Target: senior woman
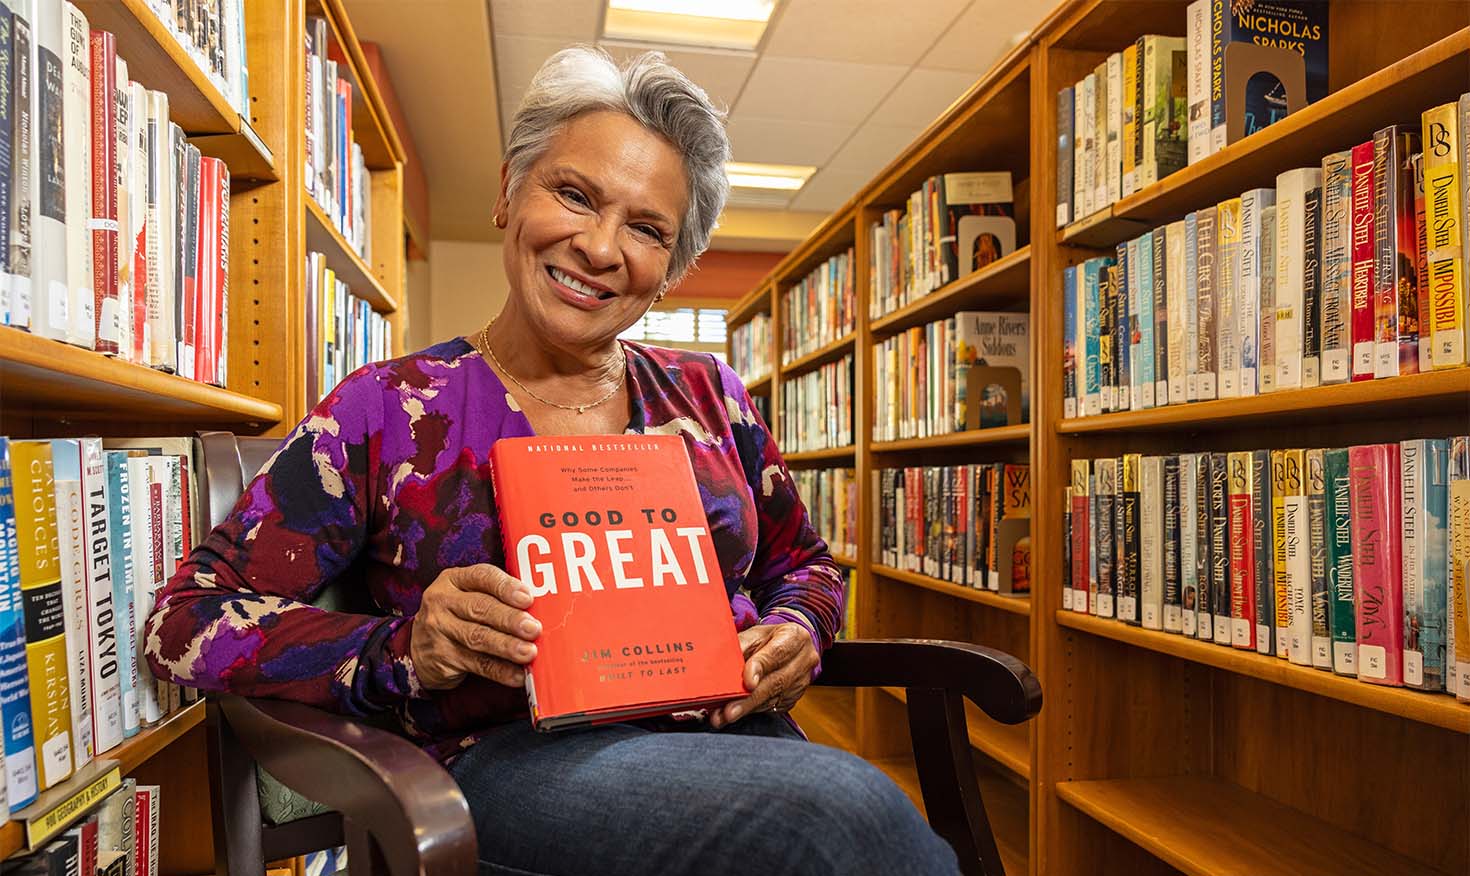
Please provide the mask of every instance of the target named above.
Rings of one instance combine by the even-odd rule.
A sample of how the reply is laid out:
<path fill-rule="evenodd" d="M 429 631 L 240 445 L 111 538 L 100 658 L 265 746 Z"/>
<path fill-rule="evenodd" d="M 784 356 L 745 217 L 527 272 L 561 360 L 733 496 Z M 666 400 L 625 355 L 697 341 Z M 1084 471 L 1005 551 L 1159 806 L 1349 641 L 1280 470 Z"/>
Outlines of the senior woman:
<path fill-rule="evenodd" d="M 535 77 L 513 122 L 493 222 L 504 231 L 504 265 L 511 293 L 499 315 L 481 330 L 393 361 L 366 366 L 348 377 L 290 434 L 232 511 L 169 583 L 148 620 L 146 654 L 157 675 L 200 688 L 299 701 L 354 715 L 391 711 L 408 735 L 447 765 L 467 797 L 478 832 L 483 872 L 523 874 L 748 873 L 950 873 L 957 869 L 953 853 L 887 778 L 855 756 L 806 742 L 784 713 L 804 692 L 842 617 L 842 578 L 797 497 L 776 446 L 735 374 L 711 357 L 617 341 L 703 252 L 728 192 L 723 165 L 730 153 L 720 114 L 699 88 L 655 54 L 643 55 L 619 69 L 600 51 L 575 47 L 555 54 Z M 548 735 L 531 731 L 523 684 L 539 630 L 528 588 L 507 574 L 491 489 L 489 450 L 501 436 L 624 433 L 680 434 L 688 447 L 745 655 L 747 697 L 694 724 L 663 719 Z M 308 604 L 328 583 L 365 588 L 387 617 L 323 611 Z"/>

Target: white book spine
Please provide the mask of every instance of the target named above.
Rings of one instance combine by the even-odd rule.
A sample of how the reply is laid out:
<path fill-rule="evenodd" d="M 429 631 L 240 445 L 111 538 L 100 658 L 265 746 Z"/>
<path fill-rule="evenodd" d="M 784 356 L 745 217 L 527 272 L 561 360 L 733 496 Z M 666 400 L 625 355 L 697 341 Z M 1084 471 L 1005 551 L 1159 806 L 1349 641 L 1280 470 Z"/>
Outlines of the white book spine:
<path fill-rule="evenodd" d="M 1188 299 L 1185 275 L 1185 250 L 1186 232 L 1185 221 L 1179 220 L 1167 226 L 1165 234 L 1166 247 L 1165 260 L 1166 288 L 1167 297 L 1168 351 L 1167 383 L 1169 404 L 1183 404 L 1188 401 L 1187 360 L 1186 351 Z"/>
<path fill-rule="evenodd" d="M 89 640 L 89 657 L 92 727 L 92 735 L 95 753 L 101 755 L 123 741 L 124 733 L 112 581 L 111 547 L 108 535 L 110 500 L 101 438 L 82 438 L 81 443 L 83 468 L 83 498 L 86 505 L 88 541 L 87 594 L 92 635 Z"/>
<path fill-rule="evenodd" d="M 1217 221 L 1218 242 L 1216 261 L 1215 313 L 1218 398 L 1228 398 L 1240 396 L 1240 350 L 1237 325 L 1239 306 L 1241 231 L 1240 199 L 1236 199 L 1220 205 Z"/>
<path fill-rule="evenodd" d="M 1179 562 L 1182 612 L 1182 634 L 1193 639 L 1197 634 L 1197 615 L 1200 611 L 1197 562 L 1200 534 L 1197 530 L 1196 508 L 1198 499 L 1198 478 L 1197 455 L 1185 452 L 1179 456 Z"/>
<path fill-rule="evenodd" d="M 1163 627 L 1163 474 L 1163 458 L 1159 456 L 1146 456 L 1141 459 L 1140 474 L 1140 569 L 1139 598 L 1142 627 L 1161 631 Z"/>
<path fill-rule="evenodd" d="M 1400 441 L 1400 494 L 1402 597 L 1405 632 L 1402 660 L 1403 681 L 1406 687 L 1425 687 L 1423 650 L 1412 647 L 1407 619 L 1426 617 L 1425 598 L 1425 512 L 1426 442 L 1421 439 Z"/>
<path fill-rule="evenodd" d="M 145 457 L 136 456 L 128 458 L 127 473 L 131 498 L 131 554 L 134 573 L 133 614 L 135 651 L 134 658 L 139 678 L 135 686 L 140 720 L 145 724 L 156 723 L 162 716 L 157 697 L 157 691 L 147 667 L 147 662 L 143 655 L 143 627 L 152 606 L 154 588 L 156 583 L 153 576 L 154 531 L 151 525 L 152 515 L 151 507 L 152 477 Z"/>
<path fill-rule="evenodd" d="M 1309 667 L 1312 663 L 1312 634 L 1310 554 L 1310 525 L 1303 469 L 1304 453 L 1299 450 L 1286 453 L 1286 492 L 1283 502 L 1286 582 L 1277 582 L 1277 587 L 1286 586 L 1289 611 L 1288 642 L 1287 651 L 1290 662 Z"/>
<path fill-rule="evenodd" d="M 1320 336 L 1321 350 L 1320 383 L 1333 384 L 1349 381 L 1350 376 L 1350 325 L 1351 303 L 1350 269 L 1351 213 L 1351 155 L 1349 150 L 1327 155 L 1322 162 L 1322 187 L 1320 286 Z"/>
<path fill-rule="evenodd" d="M 1095 155 L 1092 180 L 1094 189 L 1093 202 L 1096 209 L 1102 209 L 1110 204 L 1108 197 L 1107 176 L 1109 141 L 1114 135 L 1109 128 L 1110 119 L 1107 64 L 1105 60 L 1094 70 L 1095 84 Z"/>
<path fill-rule="evenodd" d="M 1090 215 L 1098 209 L 1094 182 L 1097 157 L 1097 125 L 1096 98 L 1097 78 L 1095 74 L 1088 74 L 1083 80 L 1081 104 L 1083 120 L 1082 135 L 1084 146 L 1082 170 L 1080 174 L 1084 215 Z"/>
<path fill-rule="evenodd" d="M 1276 390 L 1275 313 L 1276 279 L 1276 233 L 1277 211 L 1275 205 L 1264 208 L 1261 217 L 1261 234 L 1258 261 L 1260 272 L 1260 292 L 1257 364 L 1258 385 L 1261 393 L 1270 392 Z"/>
<path fill-rule="evenodd" d="M 1188 163 L 1193 164 L 1210 155 L 1210 63 L 1209 40 L 1210 0 L 1196 0 L 1187 7 L 1186 41 L 1187 63 L 1187 111 Z"/>
<path fill-rule="evenodd" d="M 144 365 L 172 370 L 176 340 L 173 287 L 176 258 L 173 245 L 174 196 L 169 161 L 171 155 L 168 130 L 168 97 L 166 93 L 149 91 L 147 95 L 146 122 L 146 275 L 143 279 L 147 311 Z"/>
<path fill-rule="evenodd" d="M 1306 250 L 1306 200 L 1308 193 L 1321 187 L 1321 168 L 1300 168 L 1285 172 L 1277 177 L 1277 235 L 1276 334 L 1276 383 L 1279 388 L 1297 388 L 1303 386 L 1303 337 L 1304 291 L 1307 279 Z"/>
<path fill-rule="evenodd" d="M 64 101 L 65 205 L 67 245 L 67 283 L 70 290 L 68 342 L 90 349 L 95 346 L 94 302 L 91 240 L 87 222 L 91 208 L 90 47 L 88 20 L 71 2 L 65 3 L 66 31 L 64 47 Z"/>
<path fill-rule="evenodd" d="M 58 541 L 63 588 L 63 605 L 74 754 L 78 767 L 90 761 L 94 753 L 92 740 L 89 656 L 89 632 L 86 578 L 87 554 L 87 529 L 86 510 L 82 494 L 80 445 L 75 439 L 56 439 L 52 443 Z"/>
<path fill-rule="evenodd" d="M 1275 198 L 1267 199 L 1264 188 L 1245 192 L 1241 198 L 1241 225 L 1239 283 L 1237 297 L 1236 337 L 1238 370 L 1238 396 L 1250 396 L 1258 393 L 1259 316 L 1260 312 L 1261 280 L 1260 250 L 1263 224 L 1262 212 Z"/>
<path fill-rule="evenodd" d="M 1114 203 L 1122 197 L 1122 103 L 1122 54 L 1116 51 L 1106 60 L 1107 86 L 1108 133 L 1106 153 L 1106 203 Z"/>

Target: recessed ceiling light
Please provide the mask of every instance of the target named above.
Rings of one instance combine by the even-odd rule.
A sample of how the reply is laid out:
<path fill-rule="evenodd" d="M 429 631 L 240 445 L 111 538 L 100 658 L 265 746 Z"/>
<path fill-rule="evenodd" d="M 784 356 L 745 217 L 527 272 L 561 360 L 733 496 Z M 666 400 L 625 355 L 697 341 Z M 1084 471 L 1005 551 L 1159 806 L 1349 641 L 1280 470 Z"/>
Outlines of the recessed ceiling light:
<path fill-rule="evenodd" d="M 737 49 L 753 49 L 759 42 L 774 8 L 775 0 L 609 0 L 603 34 L 607 38 Z"/>
<path fill-rule="evenodd" d="M 726 166 L 727 176 L 732 187 L 786 190 L 793 191 L 801 189 L 817 168 L 810 166 L 804 166 L 735 162 L 728 162 Z"/>

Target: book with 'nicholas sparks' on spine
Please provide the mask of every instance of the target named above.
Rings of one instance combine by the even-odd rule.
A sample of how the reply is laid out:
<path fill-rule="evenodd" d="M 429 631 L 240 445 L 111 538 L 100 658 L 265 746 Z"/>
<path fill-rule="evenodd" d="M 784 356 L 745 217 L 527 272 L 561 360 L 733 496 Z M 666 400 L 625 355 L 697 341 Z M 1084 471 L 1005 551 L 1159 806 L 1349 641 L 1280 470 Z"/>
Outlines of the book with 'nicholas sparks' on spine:
<path fill-rule="evenodd" d="M 744 663 L 714 545 L 683 440 L 676 436 L 616 435 L 501 439 L 491 449 L 492 475 L 509 573 L 527 583 L 536 601 L 530 611 L 543 624 L 536 657 L 527 669 L 526 686 L 533 723 L 538 730 L 633 719 L 715 706 L 747 695 L 742 682 Z"/>

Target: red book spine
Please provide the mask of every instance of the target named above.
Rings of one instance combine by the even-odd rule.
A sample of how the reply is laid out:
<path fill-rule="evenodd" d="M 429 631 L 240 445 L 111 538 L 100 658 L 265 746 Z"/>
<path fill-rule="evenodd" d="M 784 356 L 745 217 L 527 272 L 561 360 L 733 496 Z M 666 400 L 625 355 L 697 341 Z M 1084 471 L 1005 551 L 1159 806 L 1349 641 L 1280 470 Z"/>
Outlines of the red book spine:
<path fill-rule="evenodd" d="M 1397 310 L 1396 329 L 1396 346 L 1398 374 L 1418 373 L 1421 369 L 1419 359 L 1421 321 L 1419 301 L 1428 294 L 1420 289 L 1419 252 L 1416 213 L 1415 155 L 1419 149 L 1419 135 L 1412 131 L 1401 131 L 1396 134 L 1391 158 L 1394 162 L 1391 172 L 1395 182 L 1394 199 L 1391 209 L 1394 217 L 1393 278 Z"/>
<path fill-rule="evenodd" d="M 1082 475 L 1074 470 L 1074 487 L 1072 501 L 1072 610 L 1088 614 L 1089 589 L 1090 537 L 1091 525 L 1089 511 L 1089 498 L 1085 482 L 1080 491 L 1076 484 Z"/>
<path fill-rule="evenodd" d="M 1400 461 L 1398 444 L 1352 446 L 1349 450 L 1349 478 L 1354 586 L 1356 590 L 1356 625 L 1359 680 L 1396 687 L 1403 685 L 1402 666 L 1403 626 L 1400 509 Z"/>
<path fill-rule="evenodd" d="M 138 876 L 147 876 L 151 870 L 149 833 L 151 820 L 150 809 L 152 800 L 150 792 L 144 790 L 134 790 L 134 802 L 133 847 L 135 851 L 136 868 L 132 872 Z"/>
<path fill-rule="evenodd" d="M 1351 277 L 1352 309 L 1350 338 L 1352 347 L 1352 377 L 1354 381 L 1372 379 L 1374 375 L 1375 343 L 1375 294 L 1374 281 L 1376 268 L 1375 227 L 1374 143 L 1369 141 L 1352 148 L 1351 249 Z"/>
<path fill-rule="evenodd" d="M 94 29 L 90 34 L 91 165 L 92 199 L 91 229 L 96 347 L 99 352 L 118 354 L 120 338 L 120 300 L 118 282 L 118 214 L 116 164 L 117 159 L 116 142 L 117 113 L 116 104 L 116 50 L 114 34 Z"/>
<path fill-rule="evenodd" d="M 198 245 L 196 249 L 195 319 L 194 328 L 195 358 L 194 379 L 203 382 L 211 382 L 214 374 L 214 264 L 216 251 L 214 241 L 217 229 L 215 204 L 218 194 L 214 159 L 204 157 L 200 158 L 198 212 Z"/>
<path fill-rule="evenodd" d="M 1255 651 L 1257 647 L 1255 618 L 1256 614 L 1255 553 L 1252 501 L 1254 488 L 1251 453 L 1243 452 L 1229 454 L 1229 514 L 1232 645 L 1239 649 Z"/>
<path fill-rule="evenodd" d="M 230 175 L 228 167 L 223 161 L 216 159 L 216 172 L 218 179 L 216 206 L 216 229 L 217 257 L 215 261 L 216 318 L 215 327 L 216 334 L 214 383 L 222 387 L 227 386 L 228 362 L 229 297 L 229 258 L 230 244 L 229 237 L 230 215 Z"/>

